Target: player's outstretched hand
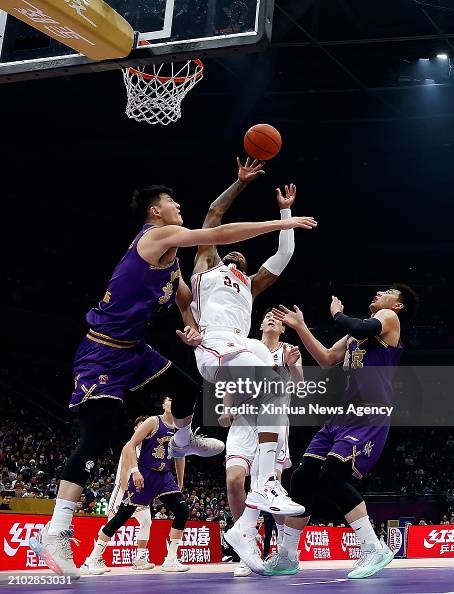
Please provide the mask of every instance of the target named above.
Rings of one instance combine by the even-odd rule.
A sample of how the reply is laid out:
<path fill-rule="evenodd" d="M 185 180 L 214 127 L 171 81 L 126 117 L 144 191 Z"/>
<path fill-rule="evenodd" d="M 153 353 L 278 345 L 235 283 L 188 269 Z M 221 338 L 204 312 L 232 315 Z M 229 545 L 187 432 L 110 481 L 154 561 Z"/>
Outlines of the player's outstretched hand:
<path fill-rule="evenodd" d="M 318 226 L 318 222 L 312 217 L 293 217 L 279 221 L 282 224 L 278 227 L 282 230 L 297 228 L 302 228 L 310 230 Z"/>
<path fill-rule="evenodd" d="M 287 366 L 292 366 L 296 364 L 300 360 L 301 356 L 300 349 L 296 346 L 292 346 L 285 344 L 284 347 L 284 361 Z"/>
<path fill-rule="evenodd" d="M 186 326 L 183 331 L 177 330 L 176 329 L 176 333 L 183 342 L 189 346 L 196 347 L 200 345 L 202 341 L 202 337 L 200 333 L 195 329 L 190 326 Z"/>
<path fill-rule="evenodd" d="M 302 311 L 294 304 L 294 312 L 284 306 L 280 304 L 279 308 L 273 308 L 272 312 L 274 317 L 290 328 L 296 328 L 304 323 L 304 319 Z"/>
<path fill-rule="evenodd" d="M 249 156 L 243 166 L 240 160 L 237 156 L 238 172 L 238 180 L 243 183 L 247 184 L 254 180 L 261 175 L 265 174 L 265 171 L 263 169 L 265 162 L 254 160 L 251 162 Z"/>
<path fill-rule="evenodd" d="M 144 486 L 144 480 L 143 475 L 138 471 L 136 471 L 132 473 L 132 479 L 135 486 L 138 491 L 140 491 Z"/>
<path fill-rule="evenodd" d="M 285 185 L 285 195 L 284 197 L 279 187 L 276 190 L 276 195 L 278 204 L 280 209 L 284 209 L 291 208 L 295 200 L 296 196 L 296 187 L 294 183 L 289 185 Z"/>
<path fill-rule="evenodd" d="M 330 308 L 331 315 L 334 317 L 337 313 L 343 313 L 344 307 L 342 303 L 336 296 L 332 296 L 332 300 Z"/>

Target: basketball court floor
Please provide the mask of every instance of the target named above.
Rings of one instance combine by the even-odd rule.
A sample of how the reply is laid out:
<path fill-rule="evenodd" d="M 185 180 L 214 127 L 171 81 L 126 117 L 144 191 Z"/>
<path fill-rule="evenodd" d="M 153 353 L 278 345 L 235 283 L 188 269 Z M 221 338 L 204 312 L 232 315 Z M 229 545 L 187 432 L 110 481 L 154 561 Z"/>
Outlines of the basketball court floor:
<path fill-rule="evenodd" d="M 188 573 L 178 574 L 162 574 L 158 568 L 145 572 L 123 569 L 115 569 L 101 576 L 84 576 L 79 580 L 70 585 L 62 586 L 9 584 L 11 577 L 27 575 L 19 572 L 0 573 L 0 588 L 2 592 L 32 592 L 42 594 L 56 593 L 71 590 L 85 593 L 114 594 L 141 594 L 145 592 L 153 592 L 161 594 L 172 594 L 183 589 L 186 594 L 240 594 L 247 590 L 249 594 L 274 594 L 279 590 L 285 590 L 290 594 L 300 588 L 311 594 L 454 594 L 454 561 L 447 560 L 395 560 L 388 569 L 367 580 L 350 580 L 345 576 L 352 563 L 346 562 L 304 562 L 300 564 L 301 571 L 294 576 L 262 577 L 254 574 L 246 578 L 232 578 L 233 564 L 194 565 Z M 33 576 L 50 574 L 43 572 L 34 572 Z"/>

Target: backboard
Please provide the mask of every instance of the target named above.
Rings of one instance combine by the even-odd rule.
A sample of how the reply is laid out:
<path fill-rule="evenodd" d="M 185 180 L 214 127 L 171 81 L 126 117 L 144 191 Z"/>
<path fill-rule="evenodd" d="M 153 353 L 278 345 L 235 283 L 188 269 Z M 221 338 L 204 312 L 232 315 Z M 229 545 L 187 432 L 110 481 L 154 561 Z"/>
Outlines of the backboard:
<path fill-rule="evenodd" d="M 274 0 L 108 0 L 109 4 L 130 22 L 133 29 L 140 32 L 140 39 L 149 41 L 150 45 L 137 47 L 126 59 L 94 62 L 0 10 L 0 83 L 28 80 L 37 78 L 107 70 L 129 66 L 215 56 L 230 52 L 253 51 L 264 47 L 270 42 Z M 21 0 L 32 7 L 33 0 Z"/>

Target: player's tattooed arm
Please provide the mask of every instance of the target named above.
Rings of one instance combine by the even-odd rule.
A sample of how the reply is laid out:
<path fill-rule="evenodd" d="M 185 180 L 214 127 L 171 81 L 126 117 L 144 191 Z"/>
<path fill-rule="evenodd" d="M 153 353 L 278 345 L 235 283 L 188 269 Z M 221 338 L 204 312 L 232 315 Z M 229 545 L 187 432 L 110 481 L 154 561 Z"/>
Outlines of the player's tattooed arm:
<path fill-rule="evenodd" d="M 279 276 L 273 274 L 262 265 L 257 273 L 251 276 L 251 285 L 252 297 L 254 298 L 265 290 L 274 283 L 275 283 Z"/>
<path fill-rule="evenodd" d="M 251 164 L 249 157 L 243 165 L 237 156 L 238 172 L 238 179 L 215 200 L 211 203 L 203 224 L 203 229 L 214 228 L 221 225 L 223 217 L 230 208 L 236 198 L 249 183 L 265 173 L 263 170 L 264 163 L 254 160 Z M 211 269 L 222 261 L 214 245 L 207 246 L 199 246 L 196 256 L 193 273 L 196 274 Z"/>

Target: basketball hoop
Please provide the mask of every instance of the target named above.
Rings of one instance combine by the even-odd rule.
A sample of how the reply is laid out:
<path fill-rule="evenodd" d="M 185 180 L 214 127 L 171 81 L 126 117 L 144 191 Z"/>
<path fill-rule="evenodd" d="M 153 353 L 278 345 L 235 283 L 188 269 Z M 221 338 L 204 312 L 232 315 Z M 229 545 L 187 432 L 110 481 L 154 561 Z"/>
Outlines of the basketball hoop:
<path fill-rule="evenodd" d="M 187 94 L 203 77 L 204 65 L 199 59 L 193 59 L 179 66 L 173 63 L 154 65 L 143 67 L 123 69 L 123 76 L 127 93 L 126 116 L 139 122 L 167 125 L 178 120 L 181 116 L 181 102 Z M 150 71 L 146 72 L 147 67 Z"/>

